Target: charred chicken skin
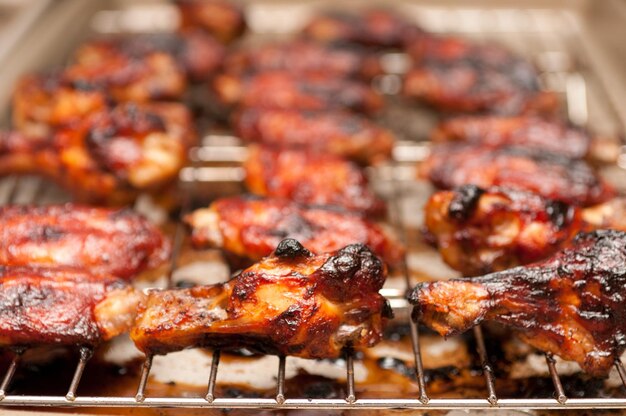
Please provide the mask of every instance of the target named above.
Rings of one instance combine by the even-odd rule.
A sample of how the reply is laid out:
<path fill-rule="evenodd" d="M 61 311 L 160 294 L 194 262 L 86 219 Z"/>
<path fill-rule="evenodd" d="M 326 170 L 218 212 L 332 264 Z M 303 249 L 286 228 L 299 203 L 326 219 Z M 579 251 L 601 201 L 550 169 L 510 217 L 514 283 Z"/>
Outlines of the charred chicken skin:
<path fill-rule="evenodd" d="M 358 77 L 366 79 L 370 79 L 382 73 L 378 55 L 365 52 L 353 46 L 326 45 L 308 41 L 299 40 L 283 43 L 272 43 L 253 48 L 249 48 L 233 52 L 227 58 L 224 66 L 227 72 L 240 74 L 249 72 L 284 71 L 297 74 L 316 73 L 323 73 L 338 77 Z"/>
<path fill-rule="evenodd" d="M 467 184 L 473 184 L 482 188 L 500 186 L 521 189 L 534 192 L 544 197 L 575 205 L 588 206 L 607 201 L 615 195 L 614 189 L 595 173 L 589 165 L 581 160 L 573 160 L 561 155 L 535 149 L 515 147 L 492 149 L 467 144 L 447 143 L 434 146 L 430 155 L 420 168 L 421 175 L 429 180 L 436 186 L 443 189 L 451 189 Z"/>
<path fill-rule="evenodd" d="M 170 242 L 158 229 L 132 210 L 126 209 L 120 210 L 71 205 L 72 204 L 44 206 L 0 206 L 0 264 L 7 266 L 66 267 L 82 268 L 98 275 L 102 274 L 129 279 L 144 271 L 160 266 L 169 258 L 171 250 Z"/>
<path fill-rule="evenodd" d="M 316 111 L 276 110 L 256 108 L 248 108 L 240 111 L 234 116 L 233 125 L 236 133 L 239 137 L 248 142 L 255 142 L 275 147 L 307 149 L 314 152 L 331 154 L 347 158 L 363 164 L 370 164 L 390 158 L 394 140 L 393 133 L 377 125 L 365 117 L 353 113 L 337 111 Z"/>
<path fill-rule="evenodd" d="M 390 266 L 397 266 L 404 254 L 404 248 L 384 229 L 375 223 L 366 220 L 357 215 L 322 207 L 309 207 L 279 198 L 262 198 L 245 196 L 220 199 L 212 203 L 210 207 L 196 210 L 184 219 L 192 227 L 192 242 L 196 248 L 221 248 L 231 253 L 257 261 L 270 254 L 283 238 L 292 238 L 298 240 L 305 248 L 316 254 L 333 252 L 352 243 L 361 243 L 367 246 Z"/>
<path fill-rule="evenodd" d="M 87 115 L 78 125 L 61 129 L 46 137 L 33 137 L 15 132 L 0 132 L 0 174 L 21 173 L 35 173 L 51 178 L 72 192 L 78 200 L 116 204 L 124 204 L 133 200 L 139 192 L 154 192 L 175 180 L 186 159 L 187 151 L 195 137 L 189 112 L 183 105 L 172 103 L 141 104 L 126 104 Z"/>
<path fill-rule="evenodd" d="M 406 74 L 404 84 L 404 92 L 407 96 L 417 99 L 442 111 L 472 113 L 491 113 L 503 115 L 536 114 L 553 114 L 558 106 L 558 99 L 553 93 L 540 90 L 537 72 L 529 62 L 496 45 L 481 45 L 453 37 L 418 36 L 409 48 L 417 62 L 417 66 Z"/>
<path fill-rule="evenodd" d="M 303 31 L 304 37 L 322 42 L 343 44 L 348 43 L 354 43 L 377 48 L 401 48 L 414 37 L 420 34 L 421 30 L 408 22 L 398 15 L 384 9 L 369 9 L 360 14 L 354 14 L 338 11 L 331 11 L 317 16 L 309 22 Z"/>
<path fill-rule="evenodd" d="M 243 75 L 225 73 L 217 76 L 213 81 L 213 88 L 220 102 L 226 106 L 256 107 L 270 109 L 326 110 L 346 109 L 370 114 L 379 111 L 383 105 L 383 98 L 366 84 L 320 73 L 295 74 L 284 71 L 268 71 L 263 73 Z"/>
<path fill-rule="evenodd" d="M 623 300 L 626 295 L 626 233 L 611 229 L 578 234 L 571 245 L 543 262 L 469 279 L 459 279 L 418 284 L 408 299 L 415 306 L 414 317 L 444 336 L 461 333 L 483 321 L 496 321 L 514 328 L 525 342 L 540 350 L 558 355 L 564 359 L 575 361 L 589 374 L 595 376 L 605 376 L 623 351 L 626 332 L 626 309 Z"/>
<path fill-rule="evenodd" d="M 386 210 L 384 202 L 369 189 L 367 179 L 363 171 L 354 164 L 346 160 L 329 155 L 319 154 L 303 151 L 286 149 L 280 150 L 267 147 L 251 146 L 248 157 L 244 164 L 246 175 L 245 183 L 250 191 L 258 195 L 286 198 L 302 204 L 311 205 L 328 205 L 341 207 L 347 210 L 377 216 L 383 216 Z"/>
<path fill-rule="evenodd" d="M 220 0 L 176 0 L 176 4 L 179 10 L 181 19 L 181 29 L 183 32 L 191 29 L 201 29 L 209 33 L 224 43 L 229 43 L 244 33 L 246 26 L 244 13 L 242 9 L 232 2 Z"/>
<path fill-rule="evenodd" d="M 129 287 L 124 281 L 107 275 L 96 275 L 80 269 L 68 268 L 47 268 L 0 266 L 0 346 L 27 346 L 44 344 L 94 346 L 117 335 L 128 331 L 133 322 L 142 294 Z"/>
<path fill-rule="evenodd" d="M 546 120 L 538 117 L 528 116 L 507 117 L 485 116 L 464 116 L 454 118 L 443 122 L 433 131 L 431 138 L 433 142 L 465 142 L 489 148 L 497 148 L 511 146 L 522 146 L 561 154 L 571 158 L 582 158 L 586 156 L 590 149 L 591 138 L 587 133 L 577 128 L 568 126 L 561 122 Z"/>
<path fill-rule="evenodd" d="M 131 337 L 139 349 L 147 353 L 161 354 L 192 347 L 245 348 L 262 353 L 288 355 L 306 358 L 337 358 L 341 353 L 344 346 L 371 347 L 381 339 L 383 326 L 391 311 L 384 297 L 378 293 L 385 281 L 386 271 L 381 261 L 365 246 L 357 244 L 348 246 L 333 254 L 313 255 L 295 240 L 287 238 L 279 244 L 273 255 L 245 270 L 228 282 L 218 285 L 151 292 L 141 307 L 135 325 L 131 331 Z"/>
<path fill-rule="evenodd" d="M 591 226 L 583 220 L 581 209 L 564 203 L 547 199 L 531 192 L 507 188 L 494 187 L 482 189 L 474 185 L 466 185 L 451 191 L 439 191 L 431 196 L 425 207 L 425 226 L 428 238 L 435 243 L 447 264 L 467 276 L 473 276 L 506 269 L 522 264 L 526 264 L 543 259 L 551 255 L 578 232 Z"/>
<path fill-rule="evenodd" d="M 200 81 L 208 79 L 221 65 L 225 55 L 225 47 L 211 36 L 198 30 L 177 34 L 166 33 L 152 34 L 137 34 L 105 38 L 92 41 L 81 46 L 74 56 L 76 64 L 82 67 L 91 67 L 107 65 L 108 61 L 115 61 L 127 57 L 134 60 L 150 59 L 153 54 L 160 53 L 168 54 L 175 59 L 176 64 L 180 66 L 189 80 Z"/>

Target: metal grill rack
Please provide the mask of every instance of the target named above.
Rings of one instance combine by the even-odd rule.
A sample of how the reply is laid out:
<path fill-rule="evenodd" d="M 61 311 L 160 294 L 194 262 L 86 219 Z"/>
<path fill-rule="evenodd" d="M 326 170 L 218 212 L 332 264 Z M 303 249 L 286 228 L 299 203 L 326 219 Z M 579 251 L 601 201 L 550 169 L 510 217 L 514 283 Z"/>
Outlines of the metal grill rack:
<path fill-rule="evenodd" d="M 503 398 L 498 396 L 494 374 L 481 327 L 476 327 L 473 334 L 485 382 L 487 397 L 465 398 L 430 398 L 427 391 L 421 353 L 419 327 L 408 317 L 414 360 L 414 370 L 419 390 L 417 396 L 398 398 L 359 398 L 356 392 L 354 372 L 354 353 L 346 350 L 346 397 L 342 399 L 316 399 L 286 396 L 285 370 L 288 357 L 280 357 L 276 374 L 276 393 L 274 398 L 227 398 L 216 395 L 216 383 L 220 361 L 220 350 L 213 352 L 205 397 L 154 397 L 146 394 L 152 362 L 152 356 L 145 357 L 135 397 L 79 396 L 77 392 L 86 365 L 92 354 L 91 350 L 82 347 L 72 379 L 65 396 L 44 396 L 7 394 L 14 375 L 19 371 L 24 349 L 13 349 L 14 357 L 0 383 L 0 408 L 8 406 L 119 407 L 137 408 L 145 407 L 283 409 L 417 409 L 421 410 L 452 409 L 492 409 L 497 408 L 520 409 L 626 409 L 626 398 L 569 398 L 562 384 L 552 356 L 545 355 L 546 365 L 554 386 L 554 392 L 546 392 L 546 398 Z M 12 177 L 0 182 L 0 203 L 40 203 L 47 190 L 41 179 Z M 587 78 L 578 72 L 569 72 L 565 78 L 564 89 L 570 119 L 577 124 L 586 124 L 589 115 L 587 107 Z M 193 193 L 193 184 L 198 181 L 223 180 L 235 181 L 241 179 L 241 172 L 235 168 L 187 167 L 181 173 L 181 181 L 193 183 L 188 193 Z M 207 145 L 194 149 L 195 157 L 204 162 L 222 158 L 237 162 L 245 150 L 240 147 Z M 418 159 L 427 152 L 427 146 L 411 142 L 400 142 L 396 147 L 396 160 L 390 168 L 400 169 L 399 163 Z M 392 176 L 393 190 L 390 202 L 392 209 L 391 221 L 401 239 L 406 240 L 406 232 L 400 213 L 400 182 Z M 177 267 L 178 257 L 185 230 L 179 221 L 174 235 L 174 248 L 169 271 L 169 280 Z M 382 293 L 388 297 L 396 309 L 408 309 L 403 290 L 383 289 Z M 617 360 L 615 366 L 623 384 L 626 389 L 626 370 L 621 361 Z M 447 18 L 452 26 L 465 18 L 460 11 Z M 406 258 L 402 270 L 408 289 L 411 285 Z M 570 40 L 559 45 L 566 51 L 571 51 Z M 190 194 L 183 203 L 183 214 L 189 208 Z M 524 46 L 530 53 L 537 45 L 530 43 Z M 492 22 L 484 16 L 476 20 L 487 24 Z M 474 30 L 473 35 L 482 35 L 481 28 Z M 212 144 L 216 140 L 204 140 Z"/>

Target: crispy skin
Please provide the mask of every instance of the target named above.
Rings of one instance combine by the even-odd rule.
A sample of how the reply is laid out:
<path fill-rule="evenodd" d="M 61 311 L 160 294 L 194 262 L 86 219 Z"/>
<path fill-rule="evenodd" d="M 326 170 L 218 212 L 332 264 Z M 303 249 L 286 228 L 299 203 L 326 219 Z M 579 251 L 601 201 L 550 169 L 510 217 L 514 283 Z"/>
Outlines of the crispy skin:
<path fill-rule="evenodd" d="M 287 148 L 298 148 L 345 157 L 363 164 L 370 164 L 390 158 L 394 140 L 393 133 L 377 125 L 365 117 L 348 112 L 326 111 L 270 110 L 272 109 L 248 108 L 238 112 L 233 119 L 233 124 L 236 134 L 245 141 L 261 143 L 266 145 Z"/>
<path fill-rule="evenodd" d="M 297 74 L 316 73 L 322 72 L 328 75 L 339 77 L 360 77 L 368 80 L 382 73 L 378 56 L 353 46 L 326 45 L 309 41 L 298 40 L 280 43 L 270 43 L 252 48 L 250 47 L 233 52 L 228 56 L 224 65 L 227 72 L 235 74 L 254 72 L 274 71 L 278 70 Z"/>
<path fill-rule="evenodd" d="M 125 204 L 131 202 L 140 191 L 155 192 L 162 189 L 176 179 L 179 171 L 186 162 L 188 148 L 196 138 L 190 114 L 183 105 L 174 103 L 155 103 L 142 105 L 130 104 L 121 105 L 85 116 L 79 125 L 60 129 L 48 137 L 31 137 L 15 132 L 0 132 L 0 174 L 21 173 L 36 173 L 54 180 L 72 192 L 78 200 L 114 204 Z"/>
<path fill-rule="evenodd" d="M 554 93 L 540 91 L 536 70 L 530 63 L 500 46 L 475 44 L 471 41 L 453 37 L 419 36 L 409 45 L 408 49 L 415 59 L 417 66 L 406 74 L 404 82 L 404 95 L 417 99 L 443 111 L 473 113 L 491 113 L 503 115 L 534 114 L 552 114 L 558 109 L 558 100 Z"/>
<path fill-rule="evenodd" d="M 213 89 L 221 103 L 227 106 L 239 105 L 246 107 L 256 107 L 272 109 L 329 110 L 346 109 L 371 114 L 380 110 L 383 105 L 383 99 L 370 86 L 356 81 L 344 79 L 319 73 L 295 74 L 284 71 L 268 71 L 263 73 L 243 75 L 225 73 L 217 76 L 213 81 Z"/>
<path fill-rule="evenodd" d="M 386 211 L 384 202 L 369 189 L 367 179 L 363 171 L 351 162 L 329 155 L 319 154 L 296 150 L 286 149 L 280 150 L 267 147 L 251 146 L 248 157 L 244 164 L 246 175 L 245 184 L 251 192 L 260 195 L 285 198 L 307 205 L 330 205 L 342 207 L 350 211 L 360 212 L 372 215 L 383 215 Z"/>
<path fill-rule="evenodd" d="M 225 55 L 225 47 L 211 36 L 198 30 L 191 30 L 180 34 L 170 33 L 146 34 L 138 34 L 110 37 L 94 40 L 82 45 L 73 56 L 78 66 L 99 66 L 104 65 L 110 60 L 115 60 L 122 56 L 135 60 L 148 59 L 155 53 L 164 53 L 170 55 L 182 69 L 188 79 L 195 81 L 207 80 L 221 65 Z"/>
<path fill-rule="evenodd" d="M 181 29 L 184 31 L 191 29 L 201 29 L 211 34 L 224 43 L 229 43 L 240 36 L 245 32 L 246 26 L 245 18 L 243 10 L 234 3 L 228 1 L 218 0 L 176 0 L 175 2 L 180 12 L 181 20 Z"/>
<path fill-rule="evenodd" d="M 385 48 L 401 48 L 415 36 L 421 33 L 420 29 L 408 22 L 402 17 L 390 11 L 381 9 L 364 10 L 361 14 L 354 14 L 338 11 L 330 11 L 319 15 L 312 19 L 302 31 L 306 38 L 329 43 L 354 43 L 372 47 Z"/>
<path fill-rule="evenodd" d="M 404 247 L 384 229 L 375 223 L 366 220 L 357 215 L 322 207 L 308 207 L 280 198 L 258 198 L 250 196 L 223 198 L 212 203 L 210 207 L 196 210 L 184 219 L 192 228 L 192 242 L 196 248 L 215 247 L 256 261 L 271 254 L 283 238 L 292 238 L 297 240 L 306 248 L 316 254 L 333 252 L 352 243 L 361 243 L 367 246 L 390 266 L 397 266 L 404 256 Z"/>
<path fill-rule="evenodd" d="M 589 165 L 581 160 L 573 160 L 560 155 L 536 149 L 529 149 L 516 147 L 492 149 L 467 144 L 447 143 L 434 146 L 429 157 L 420 168 L 421 175 L 429 180 L 436 186 L 443 189 L 450 189 L 467 184 L 473 184 L 482 188 L 493 186 L 511 187 L 534 192 L 544 197 L 576 205 L 588 206 L 610 200 L 615 194 L 614 189 L 595 173 Z"/>
<path fill-rule="evenodd" d="M 170 257 L 171 245 L 168 239 L 154 226 L 144 218 L 129 209 L 116 210 L 67 204 L 44 206 L 0 206 L 0 264 L 7 266 L 32 266 L 45 267 L 68 266 L 85 269 L 96 275 L 110 275 L 125 279 L 129 279 L 146 270 L 152 269 L 162 264 Z"/>
<path fill-rule="evenodd" d="M 129 287 L 124 281 L 107 275 L 96 275 L 83 270 L 70 268 L 41 268 L 0 266 L 0 346 L 24 346 L 45 344 L 62 345 L 81 345 L 94 346 L 130 329 L 142 294 Z"/>
<path fill-rule="evenodd" d="M 589 151 L 591 138 L 587 133 L 580 129 L 568 126 L 564 123 L 554 120 L 546 120 L 538 117 L 528 116 L 507 117 L 487 116 L 461 116 L 443 122 L 430 134 L 433 142 L 465 142 L 489 148 L 497 148 L 511 146 L 521 146 L 558 153 L 571 158 L 584 158 Z"/>
<path fill-rule="evenodd" d="M 465 185 L 452 191 L 439 191 L 431 196 L 425 207 L 425 227 L 428 233 L 428 238 L 435 243 L 447 264 L 467 276 L 473 276 L 506 269 L 544 259 L 554 253 L 580 231 L 591 227 L 582 219 L 582 212 L 580 208 L 544 198 L 534 193 L 514 189 L 494 187 L 482 189 L 472 185 Z"/>
<path fill-rule="evenodd" d="M 626 334 L 626 311 L 624 300 L 626 285 L 626 233 L 612 230 L 601 230 L 578 235 L 571 246 L 559 252 L 546 261 L 480 277 L 418 284 L 408 299 L 415 305 L 414 315 L 426 325 L 444 336 L 463 332 L 485 320 L 497 321 L 517 329 L 524 341 L 539 349 L 579 363 L 583 370 L 594 376 L 605 376 L 623 351 Z"/>
<path fill-rule="evenodd" d="M 343 346 L 371 347 L 381 339 L 384 322 L 390 311 L 386 300 L 378 293 L 385 281 L 386 271 L 381 261 L 363 245 L 350 245 L 333 254 L 314 256 L 292 238 L 281 241 L 273 255 L 245 270 L 228 282 L 220 285 L 151 292 L 141 308 L 135 325 L 131 331 L 131 338 L 143 352 L 162 354 L 191 347 L 246 348 L 263 353 L 290 355 L 306 358 L 334 358 L 340 356 Z"/>

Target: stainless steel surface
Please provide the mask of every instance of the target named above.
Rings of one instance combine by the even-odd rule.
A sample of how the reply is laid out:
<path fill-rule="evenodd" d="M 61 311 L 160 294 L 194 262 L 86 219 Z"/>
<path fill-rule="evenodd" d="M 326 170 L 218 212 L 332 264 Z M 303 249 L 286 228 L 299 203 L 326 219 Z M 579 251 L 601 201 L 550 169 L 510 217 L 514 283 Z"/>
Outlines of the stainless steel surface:
<path fill-rule="evenodd" d="M 587 126 L 603 134 L 622 134 L 624 120 L 614 106 L 601 75 L 610 72 L 609 65 L 600 57 L 602 51 L 589 46 L 593 38 L 584 29 L 588 2 L 578 1 L 569 9 L 564 2 L 553 2 L 551 8 L 519 8 L 516 2 L 507 2 L 499 9 L 482 7 L 485 3 L 493 7 L 499 3 L 479 2 L 473 8 L 463 1 L 461 8 L 451 9 L 436 3 L 426 4 L 396 2 L 406 15 L 420 20 L 428 29 L 441 32 L 456 31 L 478 39 L 495 37 L 538 64 L 546 87 L 561 93 L 567 105 L 567 115 L 573 123 Z M 145 395 L 152 364 L 152 357 L 146 357 L 136 395 L 132 397 L 81 396 L 76 393 L 89 355 L 86 350 L 82 353 L 66 396 L 40 396 L 5 394 L 15 373 L 19 370 L 21 351 L 17 352 L 0 385 L 0 406 L 126 407 L 133 408 L 149 407 L 283 409 L 579 409 L 626 409 L 626 398 L 569 398 L 563 388 L 553 357 L 546 355 L 546 365 L 554 385 L 554 397 L 525 399 L 498 397 L 488 350 L 480 327 L 475 328 L 474 335 L 485 379 L 486 397 L 464 398 L 430 398 L 427 393 L 418 326 L 409 320 L 416 379 L 419 390 L 417 397 L 387 398 L 357 398 L 354 371 L 355 356 L 349 352 L 346 358 L 346 399 L 314 399 L 285 396 L 285 370 L 287 357 L 279 357 L 277 370 L 275 398 L 230 398 L 216 397 L 217 374 L 220 368 L 220 350 L 213 353 L 205 397 L 153 397 Z M 243 172 L 239 166 L 202 166 L 208 162 L 241 162 L 247 153 L 235 137 L 210 131 L 201 145 L 192 151 L 191 158 L 195 163 L 181 171 L 180 182 L 195 185 L 187 190 L 192 195 L 196 184 L 203 182 L 237 182 L 242 180 Z M 428 155 L 428 144 L 415 142 L 425 138 L 421 133 L 412 134 L 404 132 L 403 140 L 394 149 L 394 162 L 377 173 L 391 184 L 390 204 L 392 208 L 391 222 L 401 239 L 406 240 L 406 229 L 400 201 L 403 196 L 403 184 L 414 179 L 412 164 Z M 299 22 L 311 14 L 312 3 L 297 4 L 260 2 L 250 5 L 251 26 L 263 35 L 270 35 L 296 29 Z M 0 203 L 42 203 L 50 197 L 48 188 L 42 185 L 42 179 L 26 178 L 9 178 L 0 183 Z M 408 320 L 408 306 L 404 298 L 405 291 L 411 284 L 406 260 L 402 272 L 406 285 L 402 288 L 387 287 L 381 292 L 389 298 L 393 307 Z M 179 222 L 174 236 L 174 250 L 168 275 L 170 280 L 178 265 L 179 251 L 185 228 Z M 113 23 L 125 12 L 112 10 L 98 16 L 100 27 L 113 32 L 117 26 Z M 268 19 L 272 11 L 282 11 L 283 15 L 294 17 L 282 23 Z M 615 366 L 626 388 L 626 371 L 619 360 Z M 63 2 L 68 10 L 76 10 L 75 2 Z M 603 66 L 599 72 L 594 69 L 599 62 Z M 183 212 L 188 211 L 188 204 L 184 204 Z M 56 41 L 64 37 L 57 34 Z"/>

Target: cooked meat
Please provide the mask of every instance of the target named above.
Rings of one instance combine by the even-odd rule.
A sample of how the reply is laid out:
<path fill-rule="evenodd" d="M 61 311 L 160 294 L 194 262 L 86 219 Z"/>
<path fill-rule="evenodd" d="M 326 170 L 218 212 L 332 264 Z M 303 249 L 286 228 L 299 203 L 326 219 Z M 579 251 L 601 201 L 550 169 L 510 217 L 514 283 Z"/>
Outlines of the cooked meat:
<path fill-rule="evenodd" d="M 211 34 L 224 43 L 229 43 L 244 33 L 246 26 L 244 13 L 242 9 L 232 2 L 220 0 L 176 0 L 175 2 L 180 12 L 181 20 L 181 28 L 184 32 L 190 29 L 201 29 Z"/>
<path fill-rule="evenodd" d="M 405 74 L 404 91 L 407 96 L 415 98 L 443 111 L 475 113 L 491 113 L 503 115 L 518 115 L 524 113 L 553 114 L 559 105 L 555 93 L 540 91 L 537 72 L 529 62 L 496 45 L 483 45 L 453 37 L 419 36 L 411 43 L 409 50 L 417 61 L 417 67 Z"/>
<path fill-rule="evenodd" d="M 180 34 L 166 33 L 138 34 L 110 37 L 95 40 L 82 45 L 75 54 L 74 58 L 78 66 L 105 66 L 109 60 L 123 59 L 119 57 L 127 57 L 133 60 L 140 60 L 145 59 L 156 53 L 164 53 L 170 55 L 182 69 L 190 80 L 197 81 L 207 80 L 221 66 L 225 55 L 225 47 L 211 36 L 198 30 L 192 30 Z"/>
<path fill-rule="evenodd" d="M 598 176 L 588 164 L 581 160 L 573 160 L 561 155 L 540 150 L 515 147 L 492 149 L 466 144 L 446 143 L 433 146 L 430 155 L 420 168 L 422 176 L 429 179 L 435 186 L 444 189 L 450 189 L 467 184 L 473 184 L 482 188 L 493 186 L 509 187 L 527 190 L 548 198 L 576 205 L 588 206 L 610 200 L 615 194 L 614 189 Z"/>
<path fill-rule="evenodd" d="M 382 97 L 366 84 L 320 73 L 294 74 L 283 71 L 269 71 L 257 74 L 241 75 L 225 73 L 217 76 L 213 82 L 213 88 L 220 102 L 227 106 L 241 105 L 247 107 L 256 107 L 272 109 L 327 110 L 345 109 L 368 113 L 374 113 L 380 110 L 383 105 Z"/>
<path fill-rule="evenodd" d="M 326 43 L 355 43 L 373 47 L 388 48 L 401 48 L 415 36 L 420 34 L 421 30 L 407 21 L 403 17 L 383 9 L 364 10 L 361 14 L 354 14 L 338 11 L 329 11 L 317 16 L 307 24 L 303 31 L 305 37 Z"/>
<path fill-rule="evenodd" d="M 366 79 L 370 79 L 382 73 L 378 56 L 353 46 L 340 45 L 326 45 L 308 41 L 297 40 L 283 43 L 271 43 L 260 46 L 248 48 L 233 52 L 228 56 L 224 65 L 227 72 L 235 74 L 254 72 L 277 71 L 285 71 L 296 74 L 317 73 L 323 72 L 328 75 L 338 77 L 360 77 Z"/>
<path fill-rule="evenodd" d="M 254 108 L 247 108 L 237 113 L 233 121 L 233 126 L 237 135 L 244 140 L 250 142 L 255 142 L 278 147 L 307 149 L 314 152 L 333 154 L 339 156 L 345 157 L 363 164 L 370 164 L 390 158 L 394 140 L 393 133 L 375 124 L 366 117 L 352 113 L 339 111 L 321 111 L 277 110 Z"/>
<path fill-rule="evenodd" d="M 186 160 L 188 148 L 195 137 L 189 112 L 183 105 L 174 103 L 156 103 L 143 105 L 127 104 L 86 115 L 78 125 L 64 128 L 45 138 L 31 137 L 13 132 L 0 133 L 0 174 L 19 173 L 36 173 L 53 179 L 74 193 L 78 200 L 122 204 L 133 200 L 140 191 L 154 192 L 174 181 Z"/>
<path fill-rule="evenodd" d="M 70 268 L 44 268 L 0 266 L 0 346 L 25 346 L 45 344 L 93 346 L 129 330 L 133 322 L 142 294 L 129 287 L 124 281 L 107 275 L 97 275 L 83 270 Z"/>
<path fill-rule="evenodd" d="M 12 119 L 13 127 L 24 134 L 33 137 L 45 137 L 51 134 L 56 127 L 65 126 L 71 128 L 77 126 L 86 115 L 107 109 L 108 96 L 102 91 L 88 85 L 79 85 L 75 86 L 64 84 L 58 75 L 49 74 L 40 76 L 31 75 L 23 77 L 18 83 L 13 95 L 12 106 Z"/>
<path fill-rule="evenodd" d="M 269 255 L 283 238 L 292 238 L 297 240 L 306 248 L 316 254 L 333 252 L 352 243 L 361 243 L 367 246 L 390 266 L 397 266 L 402 259 L 405 250 L 400 243 L 382 227 L 357 215 L 322 207 L 309 207 L 279 198 L 260 198 L 248 196 L 218 199 L 208 208 L 198 209 L 184 219 L 192 228 L 192 240 L 195 247 L 200 248 L 212 247 L 224 249 L 239 256 L 257 260 Z"/>
<path fill-rule="evenodd" d="M 592 227 L 583 221 L 581 209 L 564 203 L 547 199 L 531 192 L 506 188 L 494 187 L 483 189 L 473 185 L 465 185 L 452 191 L 440 191 L 431 196 L 425 207 L 425 225 L 429 239 L 435 243 L 447 264 L 467 276 L 472 276 L 507 269 L 522 264 L 526 264 L 546 258 L 554 253 L 580 231 Z"/>
<path fill-rule="evenodd" d="M 357 244 L 348 246 L 333 254 L 313 255 L 295 240 L 287 238 L 279 244 L 273 255 L 245 270 L 228 282 L 219 285 L 151 292 L 142 307 L 130 335 L 139 349 L 147 353 L 162 354 L 191 347 L 209 347 L 230 349 L 245 348 L 263 353 L 291 355 L 306 358 L 334 358 L 340 356 L 343 346 L 371 347 L 381 339 L 384 322 L 391 312 L 385 298 L 378 293 L 386 279 L 386 271 L 381 261 L 365 246 Z"/>
<path fill-rule="evenodd" d="M 159 266 L 169 258 L 171 250 L 170 242 L 158 229 L 132 210 L 127 209 L 119 210 L 81 206 L 68 204 L 45 206 L 0 206 L 0 264 L 7 266 L 28 266 L 47 267 L 68 266 L 87 269 L 92 273 L 98 275 L 104 274 L 129 279 L 144 271 Z"/>
<path fill-rule="evenodd" d="M 330 155 L 318 154 L 303 151 L 287 149 L 280 150 L 267 147 L 250 146 L 248 158 L 244 163 L 246 174 L 245 183 L 250 191 L 258 195 L 286 198 L 307 205 L 330 205 L 342 207 L 350 211 L 361 212 L 373 215 L 384 215 L 386 205 L 369 189 L 367 179 L 363 171 L 351 162 Z"/>
<path fill-rule="evenodd" d="M 489 148 L 496 148 L 512 146 L 519 146 L 559 153 L 570 158 L 583 158 L 589 152 L 591 137 L 582 130 L 554 120 L 549 121 L 538 117 L 526 116 L 508 117 L 486 116 L 463 116 L 444 121 L 432 132 L 431 139 L 435 142 L 465 142 Z"/>
<path fill-rule="evenodd" d="M 524 341 L 540 350 L 556 354 L 564 359 L 578 362 L 584 371 L 594 376 L 605 376 L 623 351 L 626 334 L 626 308 L 623 300 L 626 295 L 626 233 L 612 230 L 601 230 L 577 235 L 572 245 L 543 262 L 469 279 L 459 279 L 418 284 L 408 299 L 415 305 L 414 316 L 430 328 L 445 336 L 463 332 L 485 320 L 496 321 L 516 329 Z"/>

